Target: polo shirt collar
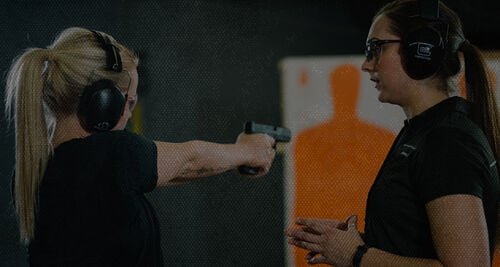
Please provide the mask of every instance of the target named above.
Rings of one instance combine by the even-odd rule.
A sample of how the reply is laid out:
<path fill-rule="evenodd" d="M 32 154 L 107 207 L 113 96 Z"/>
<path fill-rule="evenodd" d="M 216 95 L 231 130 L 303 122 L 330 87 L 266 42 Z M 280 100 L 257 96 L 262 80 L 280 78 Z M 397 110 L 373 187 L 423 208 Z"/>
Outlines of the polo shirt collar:
<path fill-rule="evenodd" d="M 417 128 L 424 127 L 436 120 L 451 112 L 460 112 L 468 115 L 470 108 L 470 103 L 464 99 L 458 96 L 454 96 L 446 99 L 426 110 L 420 114 L 410 119 L 404 121 L 405 126 L 412 128 Z"/>

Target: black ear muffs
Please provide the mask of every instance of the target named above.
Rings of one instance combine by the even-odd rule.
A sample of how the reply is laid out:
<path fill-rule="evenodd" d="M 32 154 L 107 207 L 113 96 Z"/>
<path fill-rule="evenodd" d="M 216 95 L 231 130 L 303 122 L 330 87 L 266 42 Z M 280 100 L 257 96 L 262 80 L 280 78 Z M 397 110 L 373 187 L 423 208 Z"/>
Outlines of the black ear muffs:
<path fill-rule="evenodd" d="M 427 78 L 435 74 L 441 66 L 445 53 L 445 43 L 439 32 L 433 28 L 426 26 L 421 26 L 410 31 L 402 37 L 401 47 L 402 61 L 402 65 L 409 77 L 416 80 L 419 80 Z"/>
<path fill-rule="evenodd" d="M 401 39 L 401 51 L 402 65 L 409 77 L 416 80 L 420 80 L 430 77 L 439 71 L 445 56 L 445 50 L 447 45 L 448 31 L 448 24 L 441 19 L 439 13 L 439 0 L 418 0 L 420 14 L 414 17 L 416 26 L 404 34 Z M 441 33 L 446 34 L 444 37 Z"/>
<path fill-rule="evenodd" d="M 81 124 L 88 132 L 107 131 L 115 127 L 123 113 L 125 102 L 125 97 L 113 81 L 108 79 L 101 79 L 85 87 L 81 95 L 78 110 L 78 114 Z M 108 37 L 96 31 L 91 31 L 99 44 L 106 52 L 106 66 L 107 70 L 118 73 L 122 71 L 122 63 L 119 48 L 113 45 Z"/>
<path fill-rule="evenodd" d="M 125 97 L 111 80 L 104 79 L 95 82 L 92 84 L 84 88 L 82 95 L 80 97 L 80 102 L 78 112 L 79 117 L 83 127 L 90 132 L 97 132 L 108 131 L 115 127 L 123 113 L 125 102 Z"/>

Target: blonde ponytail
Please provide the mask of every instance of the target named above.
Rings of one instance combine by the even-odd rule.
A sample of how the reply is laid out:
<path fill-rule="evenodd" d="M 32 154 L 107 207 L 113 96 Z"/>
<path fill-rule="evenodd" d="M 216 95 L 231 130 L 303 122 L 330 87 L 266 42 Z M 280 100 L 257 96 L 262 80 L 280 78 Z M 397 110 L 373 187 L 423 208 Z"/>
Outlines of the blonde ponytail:
<path fill-rule="evenodd" d="M 15 190 L 14 188 L 16 210 L 18 214 L 21 240 L 26 243 L 34 237 L 34 228 L 38 189 L 41 183 L 50 154 L 50 149 L 43 105 L 43 93 L 44 81 L 42 77 L 44 63 L 47 59 L 47 53 L 42 49 L 29 49 L 14 62 L 7 78 L 7 92 L 6 109 L 14 109 L 14 120 L 16 135 L 16 147 Z"/>

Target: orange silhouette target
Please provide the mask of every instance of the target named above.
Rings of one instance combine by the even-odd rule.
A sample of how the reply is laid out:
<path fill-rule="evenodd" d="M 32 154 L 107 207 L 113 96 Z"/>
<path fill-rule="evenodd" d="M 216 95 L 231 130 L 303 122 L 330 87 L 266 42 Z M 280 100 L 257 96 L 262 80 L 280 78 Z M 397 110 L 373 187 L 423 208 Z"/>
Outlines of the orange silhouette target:
<path fill-rule="evenodd" d="M 294 168 L 295 177 L 294 208 L 293 217 L 307 217 L 345 219 L 348 215 L 357 214 L 359 219 L 358 227 L 364 230 L 364 222 L 366 202 L 369 189 L 395 137 L 393 133 L 376 125 L 360 120 L 357 115 L 357 104 L 361 87 L 361 74 L 359 68 L 353 65 L 347 64 L 336 67 L 331 73 L 329 82 L 334 109 L 332 118 L 323 124 L 304 130 L 298 134 L 294 148 Z M 294 249 L 296 266 L 308 266 L 304 258 L 307 251 L 300 249 Z M 307 80 L 302 77 L 301 81 Z"/>

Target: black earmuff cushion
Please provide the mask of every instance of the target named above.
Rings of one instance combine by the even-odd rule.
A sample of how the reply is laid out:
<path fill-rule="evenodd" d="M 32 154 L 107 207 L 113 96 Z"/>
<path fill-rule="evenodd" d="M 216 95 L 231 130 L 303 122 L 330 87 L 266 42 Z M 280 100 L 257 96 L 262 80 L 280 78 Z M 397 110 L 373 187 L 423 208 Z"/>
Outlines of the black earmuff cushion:
<path fill-rule="evenodd" d="M 410 31 L 402 37 L 402 43 L 401 47 L 402 53 L 402 63 L 408 76 L 416 80 L 428 78 L 437 72 L 441 66 L 445 51 L 443 39 L 438 31 L 428 26 L 421 26 Z"/>
<path fill-rule="evenodd" d="M 84 88 L 83 92 L 81 96 L 78 110 L 78 114 L 84 128 L 90 132 L 101 131 L 108 131 L 115 127 L 123 113 L 125 102 L 125 98 L 124 96 L 111 80 L 104 79 L 96 82 Z"/>

